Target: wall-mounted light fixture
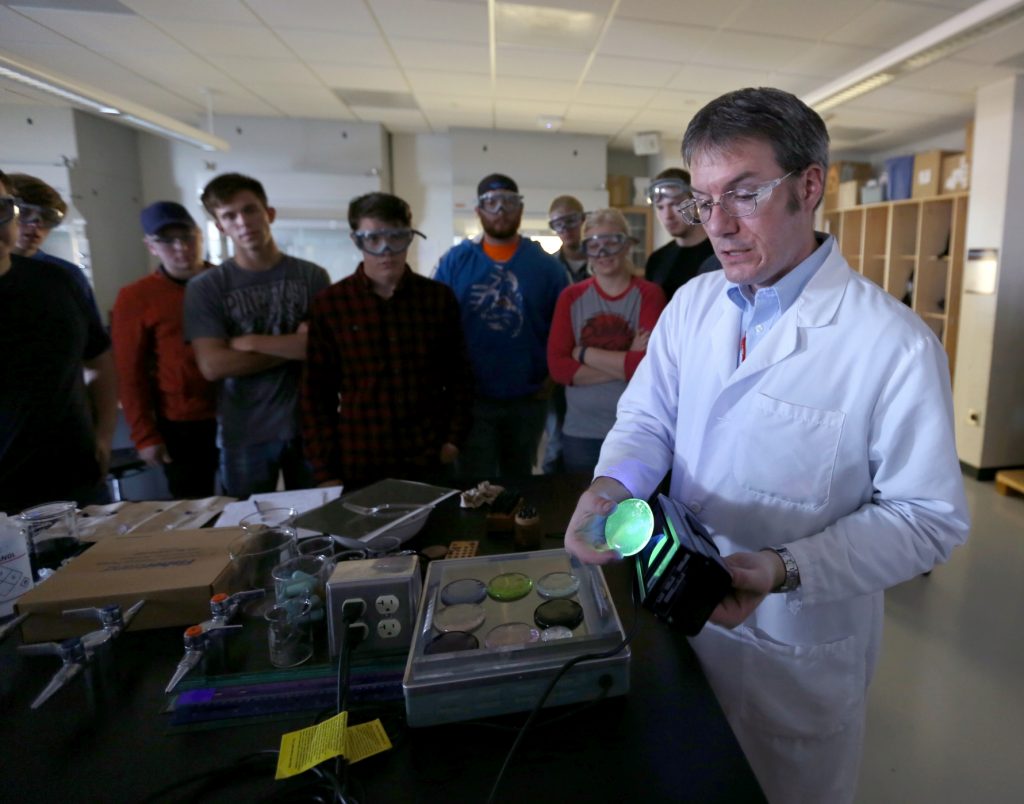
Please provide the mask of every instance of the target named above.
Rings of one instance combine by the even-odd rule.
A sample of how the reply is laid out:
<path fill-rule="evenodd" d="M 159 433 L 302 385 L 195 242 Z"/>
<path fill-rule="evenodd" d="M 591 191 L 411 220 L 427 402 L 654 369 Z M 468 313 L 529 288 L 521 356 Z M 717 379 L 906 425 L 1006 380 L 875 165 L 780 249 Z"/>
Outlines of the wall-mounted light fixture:
<path fill-rule="evenodd" d="M 984 0 L 976 5 L 902 44 L 845 75 L 805 95 L 803 101 L 818 111 L 823 112 L 861 96 L 893 81 L 905 74 L 921 68 L 949 55 L 1019 20 L 1024 18 L 1024 0 Z"/>
<path fill-rule="evenodd" d="M 227 151 L 230 147 L 227 141 L 156 111 L 54 73 L 19 57 L 0 51 L 0 79 L 8 79 L 53 97 L 59 98 L 77 107 L 101 114 L 119 122 L 192 145 L 208 151 Z"/>

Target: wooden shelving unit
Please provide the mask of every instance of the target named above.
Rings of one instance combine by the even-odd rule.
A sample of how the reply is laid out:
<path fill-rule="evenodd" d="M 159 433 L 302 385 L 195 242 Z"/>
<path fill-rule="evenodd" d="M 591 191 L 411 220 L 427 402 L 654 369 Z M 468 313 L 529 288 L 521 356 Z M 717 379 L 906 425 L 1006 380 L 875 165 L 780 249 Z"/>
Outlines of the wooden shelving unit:
<path fill-rule="evenodd" d="M 906 300 L 943 343 L 948 357 L 951 375 L 954 369 L 959 319 L 959 307 L 964 259 L 968 196 L 967 192 L 924 199 L 914 199 L 831 210 L 823 213 L 825 229 L 835 236 L 844 256 L 852 267 L 899 299 Z"/>

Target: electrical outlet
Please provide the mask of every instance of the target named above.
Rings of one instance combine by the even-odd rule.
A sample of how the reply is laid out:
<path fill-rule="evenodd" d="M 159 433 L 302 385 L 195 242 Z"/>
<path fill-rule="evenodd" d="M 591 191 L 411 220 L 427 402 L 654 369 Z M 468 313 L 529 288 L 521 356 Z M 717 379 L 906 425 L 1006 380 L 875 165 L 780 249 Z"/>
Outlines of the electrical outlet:
<path fill-rule="evenodd" d="M 375 603 L 376 610 L 382 615 L 390 615 L 396 613 L 399 608 L 399 599 L 396 595 L 390 594 L 385 594 L 377 597 Z"/>
<path fill-rule="evenodd" d="M 389 618 L 380 621 L 377 626 L 377 630 L 378 634 L 381 638 L 388 639 L 397 637 L 400 633 L 402 629 L 401 624 L 397 619 Z"/>

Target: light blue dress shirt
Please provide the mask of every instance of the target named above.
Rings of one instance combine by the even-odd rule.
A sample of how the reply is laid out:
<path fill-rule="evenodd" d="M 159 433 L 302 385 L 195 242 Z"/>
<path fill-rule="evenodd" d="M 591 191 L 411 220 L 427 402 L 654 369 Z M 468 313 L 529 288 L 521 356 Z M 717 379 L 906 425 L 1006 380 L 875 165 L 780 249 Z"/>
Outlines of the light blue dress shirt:
<path fill-rule="evenodd" d="M 823 264 L 832 248 L 833 236 L 816 233 L 819 243 L 818 248 L 792 270 L 771 286 L 754 291 L 751 285 L 730 285 L 726 295 L 741 309 L 741 321 L 738 337 L 737 366 L 741 363 L 767 334 L 782 315 L 799 297 L 807 283 Z"/>

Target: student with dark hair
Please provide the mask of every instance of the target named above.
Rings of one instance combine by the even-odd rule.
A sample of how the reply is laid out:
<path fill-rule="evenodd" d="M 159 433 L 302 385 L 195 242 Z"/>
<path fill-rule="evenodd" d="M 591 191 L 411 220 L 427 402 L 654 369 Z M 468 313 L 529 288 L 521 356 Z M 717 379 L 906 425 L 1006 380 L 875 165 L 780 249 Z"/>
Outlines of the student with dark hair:
<path fill-rule="evenodd" d="M 16 255 L 19 209 L 9 178 L 0 171 L 0 511 L 15 513 L 32 505 L 55 500 L 72 500 L 82 505 L 107 501 L 105 479 L 116 410 L 116 380 L 109 340 L 81 289 L 62 268 Z M 87 400 L 82 368 L 95 370 L 90 384 L 98 384 L 99 416 L 92 414 Z"/>
<path fill-rule="evenodd" d="M 663 227 L 673 239 L 650 254 L 645 265 L 645 278 L 661 286 L 666 296 L 670 300 L 679 287 L 699 274 L 719 269 L 721 266 L 714 254 L 712 245 L 701 225 L 690 223 L 677 212 L 678 205 L 690 197 L 690 173 L 680 168 L 667 168 L 659 173 L 648 187 L 647 197 Z"/>
<path fill-rule="evenodd" d="M 408 203 L 392 194 L 374 192 L 352 200 L 348 215 L 352 239 L 364 257 L 354 273 L 318 295 L 312 306 L 308 339 L 308 358 L 302 393 L 302 427 L 306 453 L 319 485 L 361 486 L 386 477 L 436 481 L 449 474 L 469 428 L 472 376 L 465 354 L 457 301 L 448 286 L 414 273 L 405 261 L 410 243 L 420 232 L 411 228 L 412 216 Z"/>
<path fill-rule="evenodd" d="M 240 498 L 276 489 L 280 472 L 288 489 L 308 487 L 313 482 L 302 452 L 297 410 L 302 364 L 306 356 L 306 323 L 313 297 L 330 284 L 326 270 L 312 263 L 281 253 L 270 230 L 277 211 L 269 205 L 261 182 L 234 172 L 215 177 L 205 188 L 201 200 L 217 226 L 234 244 L 234 256 L 188 282 L 185 298 L 185 338 L 192 343 L 199 368 L 206 380 L 218 382 L 218 440 L 222 486 L 229 495 Z"/>

